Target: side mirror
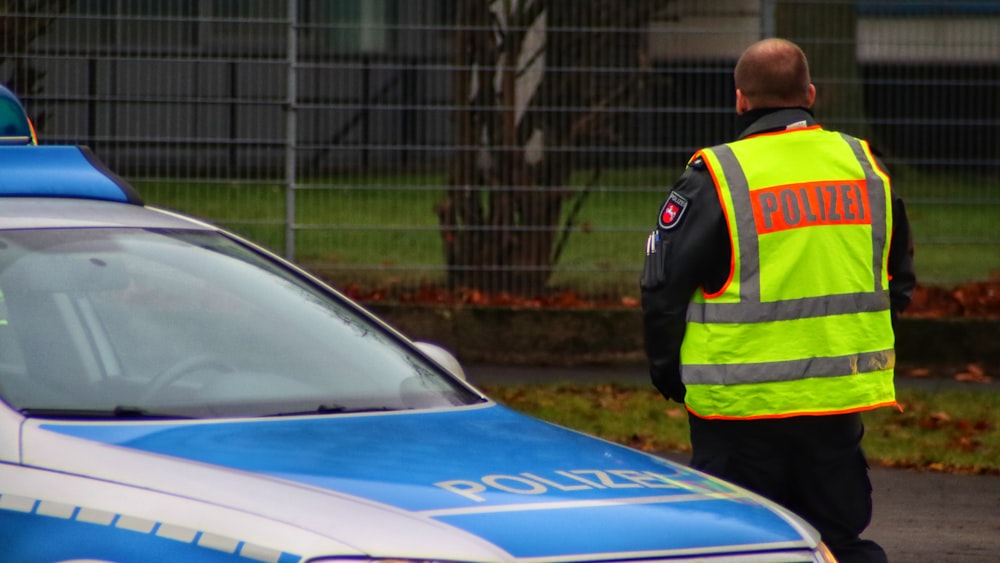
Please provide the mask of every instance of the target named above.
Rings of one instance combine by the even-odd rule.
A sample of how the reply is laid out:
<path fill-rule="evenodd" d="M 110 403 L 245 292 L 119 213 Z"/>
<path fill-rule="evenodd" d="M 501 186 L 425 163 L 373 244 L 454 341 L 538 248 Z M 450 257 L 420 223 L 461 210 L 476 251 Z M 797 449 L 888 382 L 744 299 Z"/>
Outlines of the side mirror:
<path fill-rule="evenodd" d="M 465 373 L 461 365 L 455 356 L 450 352 L 439 345 L 423 341 L 417 341 L 413 344 L 426 355 L 439 365 L 455 376 L 463 381 L 467 380 Z"/>

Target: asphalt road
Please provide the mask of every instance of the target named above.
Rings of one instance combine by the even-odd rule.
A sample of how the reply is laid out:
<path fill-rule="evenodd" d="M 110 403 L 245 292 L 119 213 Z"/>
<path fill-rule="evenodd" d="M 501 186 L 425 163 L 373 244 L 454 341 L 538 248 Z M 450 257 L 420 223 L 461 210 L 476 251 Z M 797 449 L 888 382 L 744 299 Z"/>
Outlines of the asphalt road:
<path fill-rule="evenodd" d="M 880 543 L 887 552 L 890 561 L 900 563 L 1000 563 L 1000 476 L 957 475 L 900 469 L 872 468 L 870 474 L 873 486 L 874 512 L 872 522 L 864 536 Z M 649 384 L 643 367 L 585 368 L 469 365 L 464 367 L 470 383 L 483 385 L 522 384 L 560 381 L 617 382 Z M 959 387 L 980 392 L 1000 392 L 1000 378 L 994 378 L 992 383 L 964 383 L 943 377 L 925 378 L 898 378 L 897 386 L 919 386 L 931 389 Z M 668 453 L 664 456 L 685 464 L 688 460 L 687 453 Z"/>

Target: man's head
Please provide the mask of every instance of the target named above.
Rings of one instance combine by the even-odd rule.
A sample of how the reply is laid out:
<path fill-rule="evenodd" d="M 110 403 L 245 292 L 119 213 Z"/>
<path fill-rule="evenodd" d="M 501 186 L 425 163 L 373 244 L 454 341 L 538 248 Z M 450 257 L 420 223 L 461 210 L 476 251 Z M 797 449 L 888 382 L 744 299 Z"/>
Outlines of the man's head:
<path fill-rule="evenodd" d="M 815 88 L 811 81 L 808 64 L 805 54 L 796 44 L 783 39 L 771 38 L 754 43 L 744 51 L 736 65 L 734 73 L 737 102 L 736 107 L 737 113 L 741 114 L 752 109 L 782 107 L 811 107 L 815 99 Z"/>

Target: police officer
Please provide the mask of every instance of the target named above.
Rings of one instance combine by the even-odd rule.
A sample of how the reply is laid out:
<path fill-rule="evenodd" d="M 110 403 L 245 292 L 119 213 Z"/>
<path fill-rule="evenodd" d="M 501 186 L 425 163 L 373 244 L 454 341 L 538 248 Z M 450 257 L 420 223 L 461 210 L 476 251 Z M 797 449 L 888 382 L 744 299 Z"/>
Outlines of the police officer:
<path fill-rule="evenodd" d="M 886 561 L 882 547 L 859 537 L 871 518 L 871 488 L 862 443 L 862 411 L 896 404 L 893 383 L 894 353 L 893 318 L 908 305 L 915 284 L 909 228 L 902 201 L 893 195 L 889 175 L 865 141 L 821 128 L 810 111 L 816 95 L 804 53 L 794 42 L 769 38 L 749 46 L 735 66 L 736 106 L 741 133 L 737 141 L 697 151 L 663 202 L 654 231 L 649 236 L 641 285 L 645 344 L 653 384 L 667 398 L 684 403 L 689 413 L 693 467 L 749 488 L 789 508 L 814 525 L 840 561 Z"/>

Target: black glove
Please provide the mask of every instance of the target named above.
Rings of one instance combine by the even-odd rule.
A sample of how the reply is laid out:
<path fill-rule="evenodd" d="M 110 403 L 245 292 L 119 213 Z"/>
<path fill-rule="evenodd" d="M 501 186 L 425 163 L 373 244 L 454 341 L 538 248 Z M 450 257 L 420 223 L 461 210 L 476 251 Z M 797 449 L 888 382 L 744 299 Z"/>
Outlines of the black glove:
<path fill-rule="evenodd" d="M 679 372 L 671 370 L 673 376 L 665 376 L 655 371 L 651 371 L 651 377 L 653 384 L 662 395 L 666 398 L 682 404 L 684 403 L 686 392 L 686 387 L 680 378 Z"/>

